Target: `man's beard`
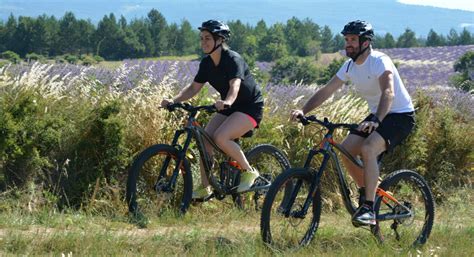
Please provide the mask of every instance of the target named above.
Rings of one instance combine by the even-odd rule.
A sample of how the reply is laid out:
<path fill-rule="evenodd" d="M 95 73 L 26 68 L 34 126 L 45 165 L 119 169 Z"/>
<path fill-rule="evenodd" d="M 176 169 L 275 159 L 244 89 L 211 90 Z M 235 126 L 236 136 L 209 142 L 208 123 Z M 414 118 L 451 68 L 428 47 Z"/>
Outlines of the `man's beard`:
<path fill-rule="evenodd" d="M 352 47 L 346 47 L 346 56 L 352 58 L 350 59 L 354 59 L 359 53 L 360 52 L 360 48 L 358 47 L 354 48 Z M 348 49 L 352 49 L 354 51 L 350 51 L 349 53 Z"/>

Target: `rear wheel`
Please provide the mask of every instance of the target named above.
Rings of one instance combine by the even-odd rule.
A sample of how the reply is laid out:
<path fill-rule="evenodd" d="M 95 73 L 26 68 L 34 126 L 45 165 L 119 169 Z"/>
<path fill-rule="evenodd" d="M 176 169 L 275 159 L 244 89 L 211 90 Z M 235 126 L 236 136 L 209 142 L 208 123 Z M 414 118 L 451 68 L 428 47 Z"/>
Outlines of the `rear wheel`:
<path fill-rule="evenodd" d="M 136 215 L 143 215 L 147 218 L 161 214 L 167 210 L 176 211 L 181 214 L 185 213 L 189 206 L 192 195 L 192 176 L 189 165 L 186 159 L 178 164 L 178 151 L 170 145 L 153 145 L 146 149 L 137 156 L 132 165 L 128 173 L 126 198 L 130 213 Z M 177 166 L 179 166 L 178 172 L 174 185 L 170 182 Z"/>
<path fill-rule="evenodd" d="M 390 174 L 382 182 L 379 187 L 387 193 L 395 198 L 398 202 L 390 200 L 388 196 L 377 197 L 375 207 L 378 223 L 376 227 L 372 228 L 376 235 L 384 243 L 396 248 L 402 248 L 420 245 L 426 243 L 432 229 L 434 219 L 435 209 L 433 197 L 430 188 L 422 176 L 415 172 L 408 170 L 400 170 Z M 394 215 L 399 216 L 394 218 L 389 218 Z"/>
<path fill-rule="evenodd" d="M 267 193 L 263 206 L 261 216 L 261 235 L 264 242 L 273 248 L 282 249 L 286 249 L 297 248 L 308 244 L 313 238 L 319 225 L 321 210 L 321 196 L 319 186 L 316 192 L 312 197 L 312 202 L 307 211 L 307 213 L 303 213 L 303 206 L 306 199 L 308 198 L 310 185 L 314 177 L 308 169 L 289 169 L 277 177 Z"/>
<path fill-rule="evenodd" d="M 269 186 L 275 179 L 275 178 L 285 170 L 290 168 L 290 165 L 286 155 L 274 146 L 267 144 L 262 144 L 251 149 L 246 155 L 248 161 L 250 166 L 258 170 L 261 176 L 255 180 L 254 187 L 260 187 Z M 233 195 L 236 205 L 243 210 L 258 212 L 261 210 L 265 196 L 269 188 L 266 188 L 241 194 L 237 194 Z"/>

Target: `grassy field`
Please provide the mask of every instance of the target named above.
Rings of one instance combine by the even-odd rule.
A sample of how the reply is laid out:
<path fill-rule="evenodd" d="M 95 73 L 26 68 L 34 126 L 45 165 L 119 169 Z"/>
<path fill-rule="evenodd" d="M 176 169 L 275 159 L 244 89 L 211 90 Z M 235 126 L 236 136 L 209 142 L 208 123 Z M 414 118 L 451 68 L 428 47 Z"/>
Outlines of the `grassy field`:
<path fill-rule="evenodd" d="M 88 211 L 67 211 L 60 213 L 53 209 L 43 209 L 31 211 L 31 206 L 17 207 L 13 208 L 8 202 L 3 201 L 0 216 L 0 255 L 58 255 L 63 254 L 67 256 L 98 255 L 198 256 L 305 256 L 314 255 L 337 256 L 474 256 L 474 223 L 473 188 L 459 190 L 448 199 L 437 206 L 435 224 L 433 231 L 426 245 L 417 249 L 394 249 L 385 245 L 378 245 L 368 230 L 351 227 L 349 214 L 343 212 L 324 212 L 321 218 L 321 225 L 313 242 L 307 247 L 296 251 L 282 252 L 270 249 L 263 244 L 259 234 L 259 215 L 255 213 L 245 213 L 220 202 L 212 202 L 194 206 L 190 210 L 183 218 L 168 213 L 159 218 L 152 218 L 149 227 L 141 229 L 129 223 L 124 208 L 115 213 L 99 214 Z"/>

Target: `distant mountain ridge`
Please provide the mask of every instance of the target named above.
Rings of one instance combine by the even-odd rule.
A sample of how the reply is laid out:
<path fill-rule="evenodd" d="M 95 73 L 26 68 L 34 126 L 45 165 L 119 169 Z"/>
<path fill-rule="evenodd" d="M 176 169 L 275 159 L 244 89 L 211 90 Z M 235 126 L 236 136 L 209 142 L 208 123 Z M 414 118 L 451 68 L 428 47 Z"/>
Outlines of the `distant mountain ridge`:
<path fill-rule="evenodd" d="M 212 18 L 226 21 L 238 19 L 245 23 L 253 25 L 262 19 L 269 25 L 279 22 L 285 22 L 294 16 L 300 19 L 309 18 L 321 26 L 328 25 L 334 33 L 338 33 L 343 25 L 349 20 L 362 19 L 369 21 L 375 26 L 376 33 L 383 34 L 389 32 L 395 36 L 401 35 L 407 27 L 415 31 L 416 35 L 426 37 L 430 29 L 445 35 L 453 28 L 458 31 L 467 28 L 470 32 L 474 32 L 474 12 L 432 7 L 401 4 L 395 0 L 365 0 L 361 2 L 342 0 L 294 0 L 290 1 L 278 0 L 221 0 L 217 2 L 213 0 L 189 0 L 159 1 L 141 0 L 115 1 L 70 0 L 65 4 L 60 4 L 56 1 L 52 0 L 20 1 L 16 0 L 2 0 L 2 6 L 0 6 L 0 19 L 5 21 L 11 13 L 17 17 L 21 15 L 35 17 L 44 13 L 60 18 L 67 11 L 72 11 L 79 19 L 90 19 L 96 24 L 105 14 L 113 13 L 119 18 L 121 14 L 129 21 L 135 18 L 145 17 L 148 12 L 154 8 L 161 12 L 168 22 L 180 24 L 183 19 L 188 20 L 195 28 L 204 20 Z"/>

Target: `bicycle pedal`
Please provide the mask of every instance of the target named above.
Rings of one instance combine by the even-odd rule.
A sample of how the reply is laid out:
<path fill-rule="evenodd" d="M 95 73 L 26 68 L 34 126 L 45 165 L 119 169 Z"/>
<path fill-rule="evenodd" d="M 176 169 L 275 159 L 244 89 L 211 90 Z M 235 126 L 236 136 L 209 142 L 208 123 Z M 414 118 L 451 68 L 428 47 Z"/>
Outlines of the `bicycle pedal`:
<path fill-rule="evenodd" d="M 212 200 L 215 196 L 215 194 L 213 193 L 208 196 L 204 198 L 198 198 L 192 199 L 192 202 L 201 202 L 199 203 L 206 202 Z"/>

